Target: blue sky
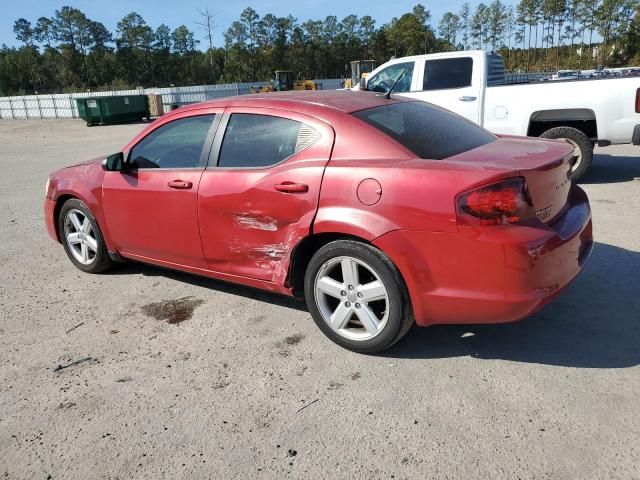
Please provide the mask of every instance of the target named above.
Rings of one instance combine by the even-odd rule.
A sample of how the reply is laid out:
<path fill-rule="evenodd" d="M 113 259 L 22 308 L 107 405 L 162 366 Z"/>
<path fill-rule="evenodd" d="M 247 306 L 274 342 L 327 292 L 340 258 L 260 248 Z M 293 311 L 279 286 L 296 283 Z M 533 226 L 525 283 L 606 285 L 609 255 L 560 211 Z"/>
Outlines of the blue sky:
<path fill-rule="evenodd" d="M 410 11 L 415 3 L 421 3 L 432 12 L 432 22 L 435 26 L 445 11 L 457 11 L 464 0 L 432 1 L 377 0 L 357 1 L 335 0 L 304 0 L 297 2 L 289 0 L 235 1 L 216 2 L 203 0 L 160 0 L 156 1 L 144 0 L 68 0 L 62 1 L 40 0 L 2 0 L 0 20 L 0 45 L 4 43 L 12 47 L 18 44 L 13 33 L 13 22 L 22 16 L 34 24 L 40 16 L 52 16 L 57 9 L 66 4 L 82 10 L 90 19 L 103 22 L 111 31 L 115 31 L 116 24 L 123 16 L 132 11 L 136 11 L 154 28 L 163 22 L 174 28 L 185 23 L 202 42 L 204 34 L 194 23 L 200 19 L 196 9 L 208 9 L 216 13 L 216 22 L 218 26 L 214 41 L 218 47 L 223 43 L 223 33 L 232 21 L 237 20 L 244 7 L 251 6 L 262 16 L 267 13 L 285 17 L 290 13 L 300 21 L 311 18 L 320 20 L 330 14 L 341 18 L 352 13 L 359 16 L 370 15 L 376 20 L 378 25 L 384 24 L 394 17 Z M 505 4 L 516 4 L 515 0 L 504 0 Z M 481 0 L 477 2 L 471 1 L 472 8 Z"/>

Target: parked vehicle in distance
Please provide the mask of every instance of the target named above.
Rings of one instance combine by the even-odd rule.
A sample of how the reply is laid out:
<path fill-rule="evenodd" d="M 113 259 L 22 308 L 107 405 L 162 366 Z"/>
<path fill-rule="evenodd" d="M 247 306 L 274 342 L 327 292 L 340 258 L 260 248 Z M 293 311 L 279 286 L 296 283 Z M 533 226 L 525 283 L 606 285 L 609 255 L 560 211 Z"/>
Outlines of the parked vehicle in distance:
<path fill-rule="evenodd" d="M 568 178 L 573 150 L 566 142 L 494 135 L 462 117 L 428 103 L 399 98 L 391 99 L 369 92 L 319 91 L 270 93 L 228 98 L 184 107 L 156 120 L 118 153 L 51 173 L 43 206 L 49 236 L 62 243 L 71 262 L 82 271 L 98 274 L 124 258 L 154 264 L 305 299 L 316 325 L 335 343 L 357 352 L 375 352 L 389 347 L 405 335 L 412 324 L 483 323 L 511 322 L 530 315 L 562 291 L 580 271 L 593 246 L 590 207 L 585 193 Z"/>
<path fill-rule="evenodd" d="M 605 146 L 613 144 L 640 144 L 640 78 L 624 78 L 600 80 L 537 82 L 507 85 L 505 81 L 504 63 L 499 55 L 482 51 L 460 51 L 393 59 L 374 70 L 357 89 L 364 88 L 376 91 L 386 91 L 396 78 L 404 72 L 393 92 L 397 95 L 431 102 L 464 116 L 495 133 L 561 139 L 566 139 L 577 151 L 576 161 L 572 167 L 572 177 L 578 180 L 588 169 L 592 160 L 594 145 Z"/>
<path fill-rule="evenodd" d="M 574 80 L 579 78 L 581 73 L 579 70 L 559 70 L 557 73 L 552 75 L 550 80 L 554 81 L 561 80 L 570 80 L 574 79 Z"/>

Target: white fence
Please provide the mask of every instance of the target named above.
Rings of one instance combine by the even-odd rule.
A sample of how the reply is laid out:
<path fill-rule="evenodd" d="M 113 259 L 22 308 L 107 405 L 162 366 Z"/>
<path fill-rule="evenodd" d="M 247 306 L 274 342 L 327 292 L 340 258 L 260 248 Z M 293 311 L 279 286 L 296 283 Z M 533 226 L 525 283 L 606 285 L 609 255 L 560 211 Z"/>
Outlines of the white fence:
<path fill-rule="evenodd" d="M 226 97 L 245 94 L 249 93 L 251 88 L 264 86 L 268 82 L 256 82 L 254 83 L 226 84 L 180 87 L 138 89 L 98 92 L 88 92 L 65 94 L 32 95 L 5 97 L 0 97 L 0 119 L 21 119 L 74 118 L 79 117 L 75 99 L 100 96 L 148 94 L 152 93 L 161 94 L 165 112 L 170 110 L 175 105 L 179 106 Z M 343 87 L 343 79 L 321 79 L 316 81 L 319 89 L 331 90 Z"/>

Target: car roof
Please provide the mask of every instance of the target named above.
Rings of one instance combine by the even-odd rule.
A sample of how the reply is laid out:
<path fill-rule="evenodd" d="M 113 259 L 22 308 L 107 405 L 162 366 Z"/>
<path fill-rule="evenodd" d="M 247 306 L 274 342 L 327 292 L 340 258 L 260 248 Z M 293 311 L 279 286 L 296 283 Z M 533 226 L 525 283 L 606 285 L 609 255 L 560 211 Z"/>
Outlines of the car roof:
<path fill-rule="evenodd" d="M 221 99 L 190 105 L 180 108 L 181 111 L 194 110 L 210 107 L 257 107 L 286 109 L 322 117 L 327 113 L 339 111 L 346 113 L 352 113 L 356 111 L 397 103 L 411 101 L 410 99 L 394 97 L 387 99 L 383 96 L 374 92 L 364 91 L 337 90 L 300 91 L 274 92 L 226 97 Z"/>

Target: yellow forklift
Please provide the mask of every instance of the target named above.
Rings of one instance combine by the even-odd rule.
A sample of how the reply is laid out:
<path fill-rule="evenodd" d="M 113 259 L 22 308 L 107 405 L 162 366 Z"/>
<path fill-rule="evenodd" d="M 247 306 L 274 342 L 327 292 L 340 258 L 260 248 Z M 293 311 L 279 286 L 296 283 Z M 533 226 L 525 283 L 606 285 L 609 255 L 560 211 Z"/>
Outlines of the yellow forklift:
<path fill-rule="evenodd" d="M 259 88 L 255 87 L 250 88 L 250 93 L 263 93 L 277 91 L 304 90 L 317 90 L 317 85 L 315 81 L 311 80 L 293 80 L 293 72 L 290 70 L 279 70 L 275 72 L 275 80 L 264 86 Z"/>
<path fill-rule="evenodd" d="M 375 68 L 375 64 L 374 60 L 356 60 L 350 62 L 351 70 L 351 78 L 345 79 L 345 88 L 348 89 L 352 88 L 360 83 L 360 80 L 367 77 Z"/>

